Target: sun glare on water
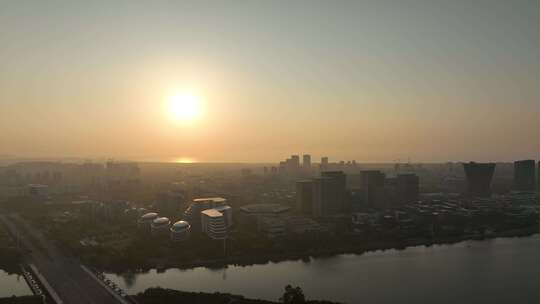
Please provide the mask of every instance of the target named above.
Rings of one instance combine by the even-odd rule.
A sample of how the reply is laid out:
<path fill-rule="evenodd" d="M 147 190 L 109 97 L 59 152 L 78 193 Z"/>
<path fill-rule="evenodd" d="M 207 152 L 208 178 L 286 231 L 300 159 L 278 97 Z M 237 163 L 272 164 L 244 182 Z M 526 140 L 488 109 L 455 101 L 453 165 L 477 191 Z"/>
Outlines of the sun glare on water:
<path fill-rule="evenodd" d="M 191 164 L 196 162 L 196 160 L 192 158 L 185 157 L 181 157 L 181 158 L 174 159 L 173 163 L 187 164 Z"/>
<path fill-rule="evenodd" d="M 168 97 L 168 106 L 167 110 L 170 116 L 174 121 L 181 122 L 190 122 L 198 119 L 200 115 L 201 111 L 201 98 L 197 94 L 190 92 L 179 92 L 181 93 L 176 93 Z"/>

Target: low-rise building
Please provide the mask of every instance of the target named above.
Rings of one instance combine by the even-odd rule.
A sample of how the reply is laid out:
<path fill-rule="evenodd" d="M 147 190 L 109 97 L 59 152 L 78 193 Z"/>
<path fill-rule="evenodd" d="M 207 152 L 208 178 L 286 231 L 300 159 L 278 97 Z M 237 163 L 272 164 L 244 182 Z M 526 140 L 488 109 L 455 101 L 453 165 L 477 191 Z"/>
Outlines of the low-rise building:
<path fill-rule="evenodd" d="M 325 231 L 325 229 L 316 221 L 310 218 L 305 217 L 301 216 L 291 216 L 285 218 L 286 227 L 288 234 L 293 235 L 317 234 Z"/>
<path fill-rule="evenodd" d="M 159 217 L 155 219 L 154 219 L 151 224 L 151 231 L 152 235 L 158 236 L 159 235 L 166 235 L 169 233 L 170 223 L 171 223 L 168 217 Z"/>
<path fill-rule="evenodd" d="M 151 230 L 151 226 L 153 221 L 158 218 L 158 214 L 154 212 L 150 212 L 145 214 L 140 217 L 137 223 L 139 228 L 142 230 L 149 231 Z"/>
<path fill-rule="evenodd" d="M 286 236 L 286 227 L 284 218 L 280 217 L 268 216 L 263 216 L 258 219 L 258 231 L 265 235 L 269 238 L 273 239 L 274 238 L 280 238 Z"/>
<path fill-rule="evenodd" d="M 259 219 L 265 217 L 279 217 L 287 215 L 290 213 L 291 207 L 278 204 L 249 204 L 251 205 L 246 205 L 240 208 L 238 219 L 239 224 L 245 229 L 255 229 L 260 230 L 260 226 Z"/>
<path fill-rule="evenodd" d="M 33 196 L 37 196 L 44 197 L 49 195 L 49 187 L 48 185 L 38 184 L 28 184 L 27 187 L 28 195 Z"/>
<path fill-rule="evenodd" d="M 170 237 L 172 241 L 177 242 L 185 241 L 185 240 L 189 239 L 190 235 L 191 227 L 189 223 L 185 221 L 176 221 L 178 222 L 174 223 L 170 229 Z"/>

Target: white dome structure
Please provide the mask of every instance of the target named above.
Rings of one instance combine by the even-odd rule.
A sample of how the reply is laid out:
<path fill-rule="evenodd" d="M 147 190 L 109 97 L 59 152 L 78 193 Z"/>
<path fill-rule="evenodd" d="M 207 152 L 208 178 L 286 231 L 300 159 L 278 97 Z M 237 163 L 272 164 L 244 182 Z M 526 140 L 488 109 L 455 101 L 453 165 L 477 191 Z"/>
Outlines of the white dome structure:
<path fill-rule="evenodd" d="M 169 232 L 170 223 L 171 223 L 169 219 L 166 217 L 158 217 L 153 220 L 151 226 L 151 231 L 153 235 L 157 235 L 166 234 Z"/>
<path fill-rule="evenodd" d="M 151 213 L 147 213 L 141 216 L 138 221 L 138 227 L 149 231 L 151 227 L 152 222 L 156 219 L 158 218 L 158 214 L 154 212 L 149 212 Z"/>
<path fill-rule="evenodd" d="M 179 242 L 187 240 L 190 237 L 191 227 L 189 223 L 185 221 L 176 221 L 178 222 L 174 223 L 170 229 L 170 237 L 172 241 Z"/>

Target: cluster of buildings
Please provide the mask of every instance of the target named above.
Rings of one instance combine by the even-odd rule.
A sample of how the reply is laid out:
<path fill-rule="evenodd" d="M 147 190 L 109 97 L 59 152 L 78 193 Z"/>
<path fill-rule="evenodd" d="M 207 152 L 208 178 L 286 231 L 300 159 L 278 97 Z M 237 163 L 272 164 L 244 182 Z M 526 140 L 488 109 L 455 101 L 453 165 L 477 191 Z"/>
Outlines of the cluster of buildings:
<path fill-rule="evenodd" d="M 303 156 L 303 162 L 301 165 L 299 155 L 293 155 L 285 160 L 279 163 L 279 172 L 283 174 L 296 175 L 303 173 L 308 173 L 311 169 L 311 156 L 307 154 Z"/>
<path fill-rule="evenodd" d="M 415 173 L 398 173 L 394 176 L 388 178 L 384 172 L 377 170 L 363 170 L 353 176 L 354 180 L 347 182 L 347 175 L 341 171 L 322 171 L 319 177 L 296 181 L 296 212 L 320 222 L 343 215 L 352 215 L 352 226 L 367 225 L 373 227 L 392 227 L 391 223 L 412 231 L 415 222 L 435 222 L 440 224 L 441 229 L 451 230 L 454 224 L 461 220 L 496 214 L 509 226 L 518 223 L 525 218 L 531 218 L 527 209 L 513 207 L 514 203 L 526 200 L 540 202 L 533 197 L 537 188 L 536 171 L 540 172 L 540 167 L 532 160 L 514 162 L 514 189 L 521 192 L 509 199 L 510 194 L 506 195 L 506 200 L 492 197 L 491 185 L 495 170 L 496 164 L 471 162 L 462 164 L 466 179 L 466 190 L 454 200 L 446 198 L 442 200 L 420 200 L 420 179 Z M 276 227 L 275 220 L 272 224 Z"/>
<path fill-rule="evenodd" d="M 38 186 L 42 188 L 48 187 L 48 194 L 57 194 L 61 195 L 68 194 L 79 194 L 94 189 L 117 191 L 126 191 L 137 187 L 140 182 L 140 170 L 137 163 L 127 162 L 108 161 L 105 163 L 97 163 L 89 162 L 79 163 L 48 161 L 32 161 L 30 162 L 21 162 L 12 164 L 5 167 L 0 167 L 0 198 L 7 197 L 14 197 L 32 195 L 36 195 L 32 191 Z"/>
<path fill-rule="evenodd" d="M 321 176 L 313 179 L 297 181 L 296 185 L 297 197 L 296 207 L 299 213 L 311 216 L 317 218 L 338 214 L 347 211 L 346 190 L 346 175 L 340 171 L 327 171 L 321 173 Z"/>
<path fill-rule="evenodd" d="M 345 162 L 344 160 L 336 163 L 330 163 L 328 157 L 321 157 L 320 163 L 316 164 L 312 163 L 312 158 L 310 154 L 303 154 L 301 162 L 300 155 L 292 155 L 288 158 L 280 162 L 278 168 L 271 167 L 272 172 L 276 171 L 278 173 L 282 175 L 295 177 L 304 176 L 309 176 L 316 172 L 333 171 L 350 171 L 358 168 L 357 164 L 355 160 Z M 268 168 L 266 168 L 264 173 L 268 172 Z"/>
<path fill-rule="evenodd" d="M 317 218 L 332 216 L 337 214 L 350 212 L 356 209 L 375 208 L 385 208 L 394 207 L 413 202 L 418 200 L 419 192 L 419 179 L 417 175 L 413 174 L 399 174 L 395 177 L 387 178 L 383 172 L 376 170 L 360 171 L 360 181 L 354 187 L 347 187 L 347 175 L 341 171 L 329 171 L 321 172 L 321 176 L 316 178 L 310 179 L 300 180 L 296 182 L 296 208 L 300 213 Z"/>
<path fill-rule="evenodd" d="M 420 201 L 406 205 L 398 209 L 369 213 L 352 213 L 352 229 L 354 233 L 384 232 L 392 232 L 402 237 L 413 239 L 419 237 L 466 235 L 472 236 L 528 227 L 537 223 L 539 212 L 540 194 L 515 193 L 491 198 L 456 198 L 444 196 L 433 198 L 424 198 Z"/>
<path fill-rule="evenodd" d="M 347 175 L 342 171 L 322 171 L 319 177 L 296 181 L 296 209 L 301 213 L 317 218 L 331 216 L 340 213 L 365 209 L 377 209 L 398 208 L 419 200 L 420 190 L 420 180 L 418 175 L 414 173 L 398 173 L 394 176 L 389 177 L 383 172 L 379 170 L 363 170 L 358 174 Z M 467 197 L 485 198 L 491 196 L 492 192 L 491 187 L 496 165 L 495 163 L 484 163 L 471 162 L 462 164 L 466 179 L 466 188 L 463 194 Z M 513 189 L 517 191 L 534 191 L 540 188 L 540 184 L 536 178 L 536 172 L 540 172 L 540 162 L 537 167 L 535 160 L 524 160 L 514 162 L 514 184 Z"/>
<path fill-rule="evenodd" d="M 241 181 L 245 187 L 237 187 L 235 180 L 224 175 L 200 183 L 200 177 L 194 176 L 195 182 L 164 191 L 160 188 L 156 201 L 148 209 L 134 208 L 122 201 L 79 201 L 85 219 L 115 221 L 121 218 L 131 223 L 137 222 L 140 228 L 154 236 L 167 236 L 174 241 L 184 241 L 194 234 L 205 235 L 214 240 L 222 240 L 230 236 L 233 220 L 232 208 L 223 197 L 198 198 L 188 202 L 187 197 L 203 196 L 207 193 L 227 193 L 228 197 L 233 198 L 237 229 L 245 231 L 256 231 L 271 238 L 302 236 L 336 231 L 336 227 L 343 224 L 356 226 L 369 224 L 375 227 L 382 223 L 390 228 L 394 222 L 402 227 L 433 218 L 441 219 L 441 222 L 467 216 L 463 214 L 487 214 L 495 209 L 505 214 L 505 218 L 519 219 L 523 215 L 515 210 L 499 209 L 517 202 L 536 201 L 535 192 L 540 186 L 540 164 L 533 160 L 523 160 L 504 164 L 486 163 L 438 164 L 461 180 L 461 187 L 457 197 L 448 196 L 449 191 L 443 191 L 447 197 L 427 199 L 425 194 L 420 197 L 420 175 L 424 184 L 434 170 L 426 174 L 424 169 L 410 165 L 382 166 L 371 164 L 364 165 L 362 171 L 355 161 L 330 163 L 328 157 L 322 157 L 319 163 L 313 163 L 311 155 L 293 155 L 275 167 L 266 168 L 265 172 L 282 178 L 257 178 L 250 169 L 243 169 Z M 18 180 L 26 174 L 36 183 L 24 183 L 24 195 L 43 197 L 54 196 L 56 185 L 49 181 L 68 179 L 73 172 L 85 172 L 92 176 L 98 176 L 118 188 L 139 176 L 140 171 L 135 163 L 109 162 L 103 165 L 89 164 L 69 165 L 70 170 L 60 171 L 54 164 L 40 164 L 34 168 L 36 172 L 23 170 L 27 165 L 16 166 L 16 171 L 8 170 L 0 174 L 0 181 Z M 506 204 L 493 203 L 492 187 L 495 193 L 509 193 L 497 190 L 497 179 L 501 180 L 500 173 L 504 173 L 505 182 L 521 195 L 507 198 Z M 474 206 L 469 208 L 465 201 L 474 202 Z M 180 207 L 187 207 L 180 217 Z M 294 188 L 290 181 L 295 179 Z"/>
<path fill-rule="evenodd" d="M 326 231 L 326 227 L 311 218 L 296 214 L 291 207 L 279 204 L 251 204 L 240 207 L 238 214 L 238 223 L 241 229 L 252 231 L 256 231 L 266 236 L 271 239 L 275 238 L 279 238 L 287 236 L 292 237 L 305 237 L 309 235 L 315 235 Z"/>
<path fill-rule="evenodd" d="M 522 160 L 514 162 L 514 189 L 518 191 L 531 191 L 540 190 L 540 162 L 538 162 L 538 168 L 536 165 L 536 160 Z M 538 176 L 536 174 L 538 171 Z"/>
<path fill-rule="evenodd" d="M 161 216 L 155 212 L 144 213 L 138 220 L 138 225 L 141 230 L 149 232 L 154 236 L 159 236 L 168 235 L 172 241 L 184 241 L 188 239 L 192 233 L 198 234 L 202 233 L 214 240 L 222 240 L 227 238 L 230 228 L 233 224 L 232 208 L 226 204 L 226 199 L 219 197 L 211 197 L 207 198 L 200 198 L 194 199 L 184 213 L 182 219 L 172 224 L 169 218 Z"/>
<path fill-rule="evenodd" d="M 482 163 L 470 162 L 463 164 L 467 180 L 467 186 L 466 195 L 473 197 L 490 197 L 492 193 L 491 186 L 496 166 L 496 163 Z M 537 172 L 540 177 L 540 161 L 537 167 L 536 160 L 520 160 L 514 162 L 513 181 L 513 191 L 540 191 L 540 178 L 537 182 Z"/>
<path fill-rule="evenodd" d="M 83 220 L 92 222 L 96 222 L 100 221 L 109 222 L 117 221 L 124 217 L 131 218 L 135 218 L 146 211 L 143 209 L 131 208 L 129 202 L 120 200 L 118 201 L 113 200 L 105 202 L 92 200 L 79 200 L 77 201 L 72 201 L 71 204 L 78 207 L 78 208 Z"/>

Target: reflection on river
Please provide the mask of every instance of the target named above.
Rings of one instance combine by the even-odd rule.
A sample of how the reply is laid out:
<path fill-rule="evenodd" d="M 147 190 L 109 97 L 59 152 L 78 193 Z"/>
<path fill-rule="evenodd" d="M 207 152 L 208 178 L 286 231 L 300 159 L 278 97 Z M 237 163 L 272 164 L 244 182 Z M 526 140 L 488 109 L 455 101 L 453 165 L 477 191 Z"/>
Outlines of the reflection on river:
<path fill-rule="evenodd" d="M 31 295 L 32 293 L 22 275 L 14 274 L 9 274 L 2 270 L 0 270 L 0 298 L 5 297 L 10 297 L 14 295 L 16 296 Z"/>
<path fill-rule="evenodd" d="M 309 299 L 324 299 L 352 303 L 529 303 L 540 302 L 540 235 L 521 238 L 501 238 L 483 241 L 466 241 L 450 245 L 418 246 L 399 251 L 393 250 L 372 252 L 361 255 L 340 255 L 303 261 L 290 261 L 248 266 L 231 266 L 220 269 L 211 269 L 200 267 L 187 270 L 172 269 L 159 273 L 154 270 L 144 274 L 106 275 L 129 293 L 136 293 L 157 286 L 187 291 L 224 292 L 243 295 L 247 297 L 277 300 L 286 284 L 301 286 Z"/>

